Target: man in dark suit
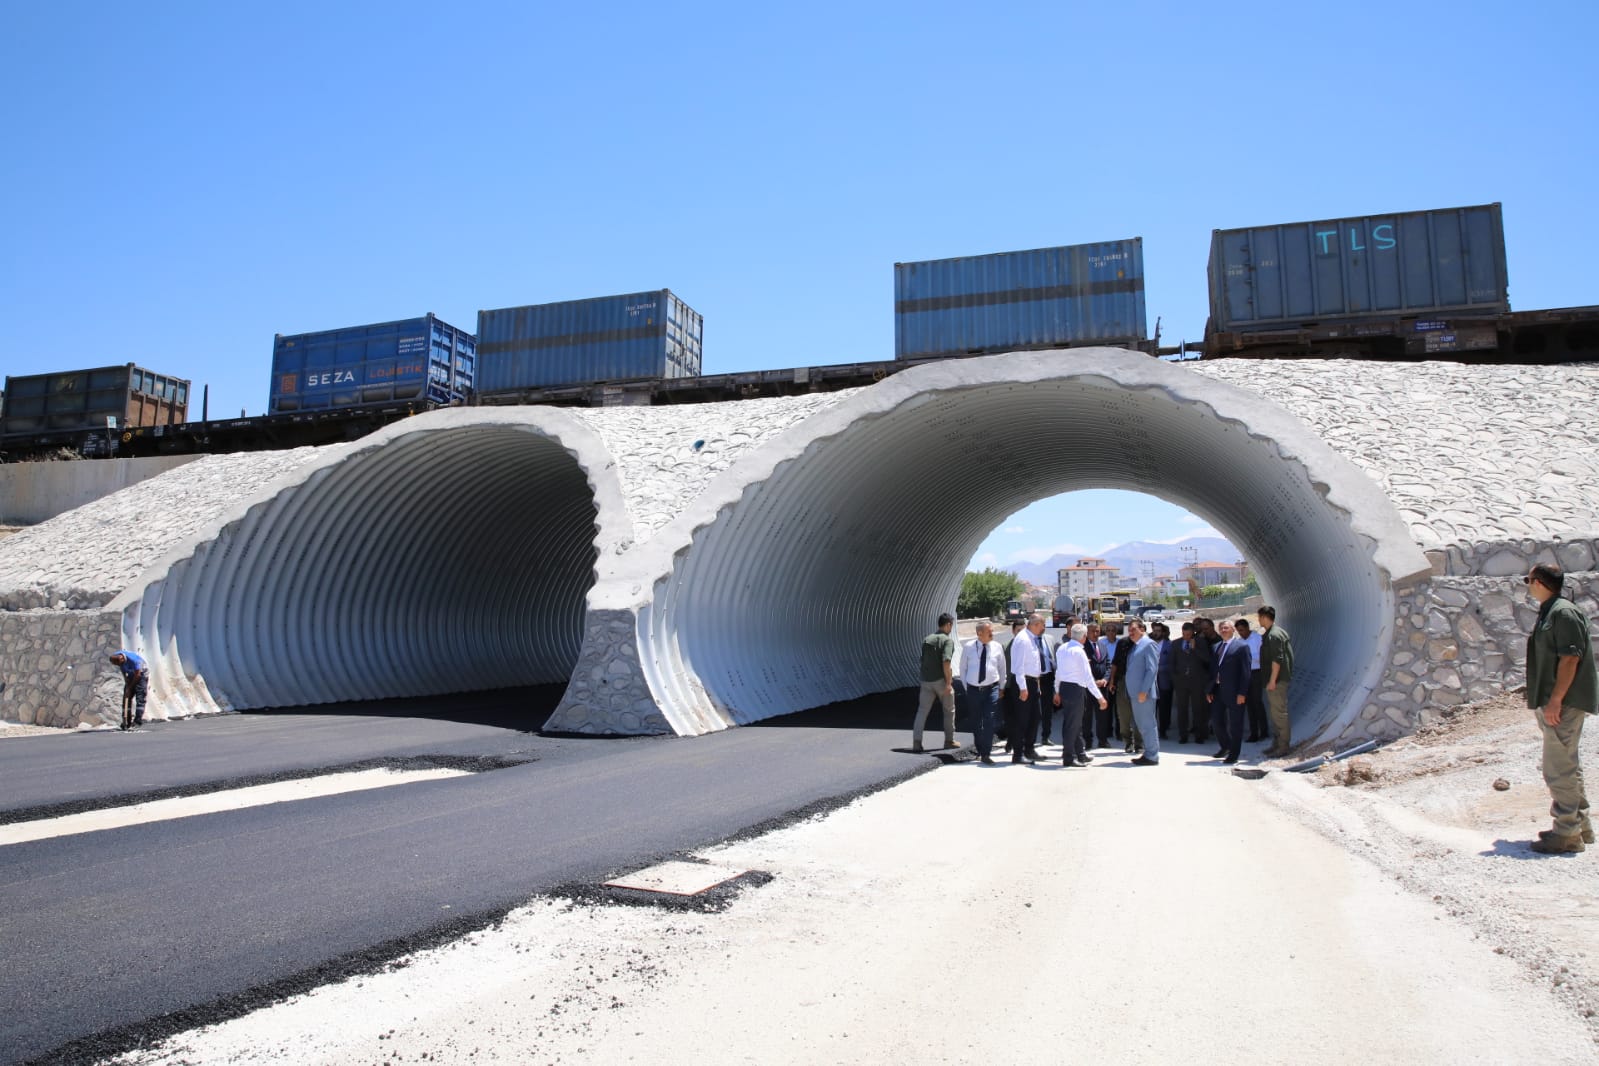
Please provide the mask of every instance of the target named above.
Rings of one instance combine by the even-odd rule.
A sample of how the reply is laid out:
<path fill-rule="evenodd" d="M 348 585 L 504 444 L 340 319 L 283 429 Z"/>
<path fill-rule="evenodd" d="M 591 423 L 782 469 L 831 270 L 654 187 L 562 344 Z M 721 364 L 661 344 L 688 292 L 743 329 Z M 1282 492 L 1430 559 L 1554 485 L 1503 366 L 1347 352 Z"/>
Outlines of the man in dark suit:
<path fill-rule="evenodd" d="M 1171 670 L 1173 709 L 1181 744 L 1191 739 L 1201 744 L 1208 739 L 1209 708 L 1205 698 L 1212 679 L 1213 665 L 1209 645 L 1197 638 L 1195 623 L 1185 621 L 1181 628 L 1181 638 L 1171 642 L 1170 664 Z"/>
<path fill-rule="evenodd" d="M 1040 701 L 1040 723 L 1038 731 L 1037 744 L 1041 746 L 1051 742 L 1052 727 L 1054 714 L 1053 698 L 1056 691 L 1055 678 L 1055 659 L 1058 654 L 1061 642 L 1047 633 L 1047 622 L 1045 631 L 1039 635 L 1046 651 L 1045 673 L 1039 678 L 1044 695 Z"/>
<path fill-rule="evenodd" d="M 1124 753 L 1132 754 L 1143 751 L 1143 743 L 1133 719 L 1133 706 L 1126 685 L 1127 668 L 1135 644 L 1128 636 L 1118 635 L 1112 656 L 1110 689 L 1114 694 L 1114 703 L 1119 735 L 1124 743 Z"/>
<path fill-rule="evenodd" d="M 1017 699 L 1019 690 L 1011 671 L 1011 652 L 1015 637 L 1023 631 L 1024 623 L 1018 620 L 1011 624 L 1011 637 L 1005 641 L 1004 646 L 1006 665 L 1006 682 L 1001 701 L 1001 729 L 998 736 L 1005 741 L 1005 750 L 1008 754 L 1022 747 L 1010 730 L 1017 713 Z"/>
<path fill-rule="evenodd" d="M 1252 672 L 1252 659 L 1249 647 L 1245 642 L 1236 638 L 1232 622 L 1224 620 L 1216 626 L 1221 639 L 1217 647 L 1210 696 L 1213 728 L 1221 746 L 1215 756 L 1228 764 L 1236 763 L 1241 753 L 1247 698 Z"/>
<path fill-rule="evenodd" d="M 1105 696 L 1108 683 L 1109 663 L 1099 643 L 1100 629 L 1098 625 L 1090 623 L 1087 627 L 1087 635 L 1083 645 L 1097 689 L 1097 694 L 1085 699 L 1084 716 L 1084 739 L 1087 748 L 1096 747 L 1095 734 L 1097 725 L 1098 738 L 1097 746 L 1108 746 L 1113 710 L 1099 707 L 1099 697 Z"/>

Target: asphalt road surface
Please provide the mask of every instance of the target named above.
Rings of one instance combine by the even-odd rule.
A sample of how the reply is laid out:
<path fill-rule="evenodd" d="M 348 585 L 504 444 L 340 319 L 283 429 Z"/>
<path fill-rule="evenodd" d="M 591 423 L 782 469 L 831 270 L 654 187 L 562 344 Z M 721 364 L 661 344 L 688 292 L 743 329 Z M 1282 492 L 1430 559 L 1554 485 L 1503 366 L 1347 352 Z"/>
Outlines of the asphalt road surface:
<path fill-rule="evenodd" d="M 544 891 L 586 885 L 792 814 L 810 804 L 854 795 L 923 769 L 931 760 L 892 751 L 907 741 L 912 696 L 903 692 L 700 738 L 575 739 L 530 733 L 529 698 L 418 701 L 399 707 L 358 707 L 347 713 L 230 715 L 149 727 L 143 732 L 20 738 L 0 744 L 0 818 L 104 804 L 108 799 L 183 792 L 372 762 L 438 756 L 505 767 L 465 776 L 0 847 L 0 1061 L 81 1060 L 126 1046 L 142 1025 L 172 1027 L 171 1011 L 195 1023 L 271 999 L 289 987 L 308 985 L 486 920 Z"/>

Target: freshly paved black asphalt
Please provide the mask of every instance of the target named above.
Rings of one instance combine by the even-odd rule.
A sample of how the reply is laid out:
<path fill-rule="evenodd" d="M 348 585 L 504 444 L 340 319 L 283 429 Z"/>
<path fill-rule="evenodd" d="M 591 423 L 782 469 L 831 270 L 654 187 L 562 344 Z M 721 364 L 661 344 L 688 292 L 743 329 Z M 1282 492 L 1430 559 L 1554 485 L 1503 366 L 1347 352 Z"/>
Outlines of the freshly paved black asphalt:
<path fill-rule="evenodd" d="M 322 714 L 232 715 L 150 728 L 142 735 L 109 734 L 17 739 L 0 744 L 0 811 L 282 774 L 391 756 L 488 755 L 533 761 L 464 777 L 0 847 L 0 1062 L 26 1061 L 80 1040 L 62 1062 L 124 1047 L 141 1024 L 171 1032 L 177 1021 L 156 1016 L 200 1007 L 183 1020 L 203 1022 L 298 974 L 307 981 L 381 944 L 389 957 L 449 922 L 498 914 L 542 891 L 585 884 L 714 842 L 813 803 L 864 791 L 925 767 L 928 760 L 891 751 L 905 742 L 911 697 L 901 693 L 699 738 L 559 739 L 482 723 L 494 717 L 469 708 L 467 723 L 439 718 Z M 80 1041 L 109 1031 L 104 1044 Z"/>

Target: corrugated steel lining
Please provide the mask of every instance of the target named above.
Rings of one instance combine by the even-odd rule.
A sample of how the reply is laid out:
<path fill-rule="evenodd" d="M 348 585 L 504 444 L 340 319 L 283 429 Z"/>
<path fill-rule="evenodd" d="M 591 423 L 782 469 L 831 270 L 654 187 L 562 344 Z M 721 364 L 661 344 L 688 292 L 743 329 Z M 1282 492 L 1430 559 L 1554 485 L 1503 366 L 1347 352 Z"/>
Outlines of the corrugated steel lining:
<path fill-rule="evenodd" d="M 1330 737 L 1357 720 L 1386 664 L 1384 627 L 1393 628 L 1393 581 L 1423 573 L 1427 563 L 1399 512 L 1370 476 L 1320 441 L 1310 427 L 1262 396 L 1133 353 L 1096 350 L 1075 373 L 1048 354 L 939 362 L 918 367 L 848 397 L 743 458 L 690 502 L 683 514 L 651 540 L 636 569 L 617 569 L 617 579 L 649 599 L 639 614 L 640 660 L 665 713 L 679 732 L 697 732 L 902 687 L 916 667 L 893 649 L 912 646 L 925 622 L 955 601 L 962 572 L 987 530 L 1030 501 L 1078 488 L 1112 485 L 1176 499 L 1236 537 L 1306 649 L 1293 713 L 1302 738 L 1324 729 Z M 1009 462 L 1004 478 L 981 477 L 971 459 L 989 453 L 1000 424 L 1026 426 L 1040 458 L 1070 454 L 1072 462 Z M 935 522 L 926 521 L 927 470 L 943 471 L 960 485 Z M 1084 449 L 1083 440 L 1116 439 L 1117 447 Z"/>
<path fill-rule="evenodd" d="M 567 680 L 584 639 L 585 602 L 600 551 L 633 541 L 610 453 L 583 421 L 559 411 L 530 408 L 500 412 L 442 411 L 407 420 L 349 447 L 328 449 L 297 470 L 292 484 L 262 489 L 239 520 L 207 526 L 190 554 L 171 563 L 157 580 L 126 592 L 125 635 L 149 652 L 153 683 L 168 714 L 228 707 L 283 706 L 528 685 Z M 293 660 L 294 671 L 272 667 Z"/>
<path fill-rule="evenodd" d="M 642 378 L 698 377 L 702 363 L 703 318 L 668 289 L 588 299 L 481 311 L 478 317 L 478 390 L 485 392 L 532 387 Z"/>
<path fill-rule="evenodd" d="M 1449 312 L 1506 313 L 1509 305 L 1501 204 L 1214 231 L 1209 266 L 1212 330 L 1224 332 L 1315 324 L 1323 320 L 1411 314 L 1435 315 Z"/>
<path fill-rule="evenodd" d="M 901 359 L 1087 344 L 1131 344 L 1147 336 L 1141 237 L 1132 239 L 895 265 L 896 357 Z"/>
<path fill-rule="evenodd" d="M 268 409 L 271 413 L 410 401 L 443 405 L 464 400 L 476 383 L 476 347 L 474 335 L 454 327 L 431 314 L 417 318 L 275 337 Z"/>

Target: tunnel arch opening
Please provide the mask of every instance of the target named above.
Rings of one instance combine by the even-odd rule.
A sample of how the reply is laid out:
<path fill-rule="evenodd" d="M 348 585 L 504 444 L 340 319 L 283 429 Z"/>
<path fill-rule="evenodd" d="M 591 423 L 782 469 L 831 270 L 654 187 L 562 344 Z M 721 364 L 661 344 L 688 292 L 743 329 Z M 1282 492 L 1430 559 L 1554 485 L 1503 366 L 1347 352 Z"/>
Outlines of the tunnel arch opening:
<path fill-rule="evenodd" d="M 1241 598 L 1251 575 L 1241 552 L 1201 517 L 1156 496 L 1120 489 L 1080 489 L 1035 501 L 1010 514 L 989 532 L 966 567 L 969 574 L 991 570 L 1016 575 L 1026 590 L 1039 591 L 1032 599 L 1039 611 L 1048 612 L 1061 594 L 1080 600 L 1118 590 L 1132 590 L 1145 605 L 1193 608 L 1196 595 L 1181 574 L 1190 565 L 1204 567 L 1200 584 L 1224 583 L 1230 575 L 1212 573 L 1219 566 L 1240 579 L 1233 599 Z M 962 617 L 967 614 L 963 588 Z"/>
<path fill-rule="evenodd" d="M 1384 563 L 1419 551 L 1378 541 L 1404 528 L 1376 487 L 1270 402 L 1129 353 L 1096 350 L 1066 369 L 1040 355 L 962 361 L 964 365 L 907 372 L 875 388 L 899 392 L 836 414 L 833 425 L 771 462 L 771 469 L 699 524 L 638 615 L 650 685 L 680 733 L 744 723 L 914 684 L 915 648 L 941 611 L 953 609 L 962 573 L 984 537 L 1005 517 L 1034 500 L 1086 488 L 1118 488 L 1160 497 L 1206 520 L 1249 558 L 1297 648 L 1291 707 L 1296 739 L 1333 735 L 1351 723 L 1384 670 L 1394 629 L 1393 575 Z M 1013 369 L 1024 359 L 1024 374 L 995 373 L 1001 360 Z M 1028 426 L 1028 440 L 1017 443 L 1015 426 Z M 1363 483 L 1327 484 L 1352 475 Z"/>
<path fill-rule="evenodd" d="M 631 536 L 602 445 L 554 412 L 475 416 L 465 412 L 441 412 L 411 420 L 330 458 L 291 484 L 276 486 L 152 574 L 122 606 L 125 634 L 149 653 L 158 701 L 173 713 L 328 705 L 496 690 L 545 689 L 530 714 L 548 713 L 569 678 L 583 641 L 586 601 L 602 545 L 626 544 Z"/>

